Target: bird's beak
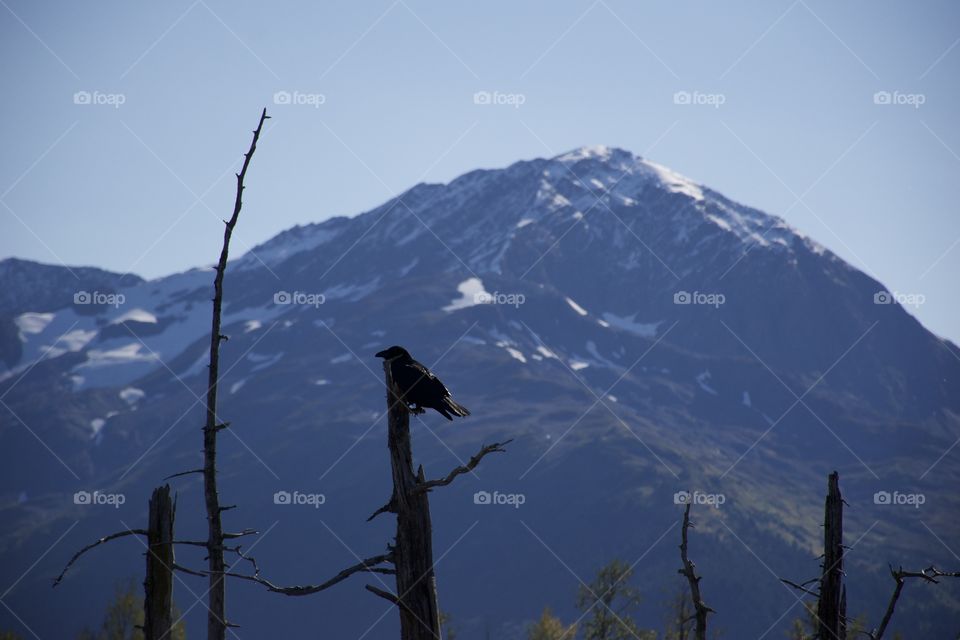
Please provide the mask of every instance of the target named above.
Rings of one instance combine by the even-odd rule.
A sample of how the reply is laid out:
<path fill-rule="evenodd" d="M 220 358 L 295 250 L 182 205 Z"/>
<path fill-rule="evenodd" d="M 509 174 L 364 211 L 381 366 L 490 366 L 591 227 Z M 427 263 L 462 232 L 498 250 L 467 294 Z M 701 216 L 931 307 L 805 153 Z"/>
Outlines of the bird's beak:
<path fill-rule="evenodd" d="M 375 357 L 382 358 L 386 358 L 387 352 L 387 350 L 383 350 L 375 354 Z"/>

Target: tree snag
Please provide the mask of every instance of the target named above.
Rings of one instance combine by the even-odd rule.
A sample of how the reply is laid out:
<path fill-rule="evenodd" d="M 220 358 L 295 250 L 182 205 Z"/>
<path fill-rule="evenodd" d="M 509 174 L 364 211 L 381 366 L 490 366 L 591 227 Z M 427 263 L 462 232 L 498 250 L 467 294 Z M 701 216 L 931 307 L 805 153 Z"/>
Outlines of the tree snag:
<path fill-rule="evenodd" d="M 174 552 L 173 537 L 176 502 L 171 499 L 169 484 L 155 489 L 149 503 L 149 522 L 147 537 L 148 548 L 144 586 L 145 595 L 144 606 L 144 640 L 170 640 L 173 621 L 172 617 Z"/>
<path fill-rule="evenodd" d="M 205 503 L 208 522 L 208 534 L 207 543 L 209 580 L 207 640 L 225 640 L 227 625 L 225 614 L 225 583 L 224 538 L 221 515 L 225 508 L 220 505 L 217 483 L 216 457 L 218 432 L 229 425 L 217 421 L 217 397 L 219 373 L 219 343 L 227 338 L 221 332 L 221 318 L 223 295 L 223 282 L 228 260 L 229 244 L 242 207 L 243 182 L 264 123 L 268 116 L 264 107 L 248 151 L 244 156 L 244 161 L 240 172 L 236 174 L 237 186 L 234 207 L 231 218 L 225 222 L 224 238 L 218 263 L 215 268 L 212 326 L 210 340 L 208 374 L 208 384 L 206 396 L 206 421 L 203 428 L 204 456 L 203 474 Z"/>
<path fill-rule="evenodd" d="M 388 441 L 394 486 L 390 504 L 397 517 L 397 530 L 394 548 L 392 552 L 396 574 L 397 602 L 400 612 L 402 640 L 439 640 L 441 636 L 436 584 L 433 565 L 432 530 L 427 492 L 418 490 L 419 486 L 425 482 L 422 468 L 414 475 L 409 425 L 409 410 L 398 394 L 391 375 L 389 362 L 384 362 L 387 392 L 388 416 Z"/>
<path fill-rule="evenodd" d="M 824 520 L 824 552 L 817 610 L 818 627 L 817 640 L 846 640 L 846 593 L 843 581 L 843 502 L 839 487 L 839 474 L 835 471 L 828 477 L 828 493 L 825 501 Z"/>
<path fill-rule="evenodd" d="M 700 584 L 701 577 L 697 576 L 695 570 L 695 564 L 688 558 L 688 530 L 693 526 L 689 517 L 691 504 L 687 503 L 685 508 L 681 533 L 680 553 L 683 567 L 677 571 L 686 578 L 689 584 L 691 598 L 695 612 L 693 617 L 695 621 L 695 640 L 706 640 L 707 615 L 714 611 L 703 602 L 700 590 Z M 687 621 L 682 621 L 681 626 L 681 631 Z"/>

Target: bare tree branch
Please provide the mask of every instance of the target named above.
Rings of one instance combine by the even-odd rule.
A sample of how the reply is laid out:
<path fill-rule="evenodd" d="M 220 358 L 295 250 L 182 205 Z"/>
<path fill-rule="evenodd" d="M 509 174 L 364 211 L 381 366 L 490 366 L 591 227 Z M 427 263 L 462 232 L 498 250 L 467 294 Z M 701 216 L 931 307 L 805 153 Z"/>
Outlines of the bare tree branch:
<path fill-rule="evenodd" d="M 111 534 L 103 537 L 77 551 L 68 562 L 58 577 L 54 579 L 52 587 L 56 587 L 60 583 L 71 566 L 86 552 L 100 545 L 125 536 L 132 535 L 149 535 L 146 529 L 129 529 L 124 531 Z"/>
<path fill-rule="evenodd" d="M 365 585 L 365 589 L 378 596 L 387 600 L 393 604 L 399 606 L 401 605 L 401 601 L 395 595 L 384 590 L 378 588 L 371 585 Z"/>
<path fill-rule="evenodd" d="M 234 539 L 250 535 L 259 535 L 259 531 L 251 529 L 246 529 L 240 532 L 224 532 L 222 536 L 224 540 L 230 539 Z"/>
<path fill-rule="evenodd" d="M 505 452 L 504 446 L 508 444 L 514 440 L 510 439 L 503 442 L 496 442 L 490 445 L 483 446 L 478 453 L 471 457 L 467 464 L 454 468 L 445 478 L 419 483 L 415 490 L 418 493 L 428 491 L 436 487 L 450 485 L 457 476 L 468 473 L 478 466 L 481 460 L 487 455 L 494 452 Z M 380 512 L 378 511 L 374 516 Z"/>
<path fill-rule="evenodd" d="M 310 595 L 327 589 L 341 582 L 356 573 L 362 572 L 373 573 L 392 573 L 393 570 L 375 566 L 391 560 L 391 554 L 384 554 L 366 559 L 340 572 L 330 579 L 318 585 L 294 586 L 285 587 L 277 585 L 259 576 L 259 570 L 255 568 L 255 573 L 251 575 L 242 574 L 234 572 L 225 572 L 225 575 L 257 583 L 267 588 L 269 591 L 289 596 L 301 596 Z"/>
<path fill-rule="evenodd" d="M 207 574 L 201 571 L 194 570 L 175 563 L 174 562 L 173 568 L 174 570 L 183 572 L 188 574 L 193 575 L 200 577 L 207 577 Z"/>
<path fill-rule="evenodd" d="M 890 599 L 884 616 L 878 628 L 873 632 L 868 634 L 872 640 L 881 640 L 886 631 L 902 592 L 906 578 L 917 578 L 931 583 L 938 584 L 938 577 L 960 577 L 960 572 L 943 572 L 932 565 L 920 571 L 906 571 L 901 567 L 895 570 L 890 565 L 890 572 L 896 584 L 894 591 Z"/>
<path fill-rule="evenodd" d="M 395 512 L 396 506 L 395 499 L 391 497 L 391 500 L 381 507 L 375 511 L 372 515 L 367 518 L 367 522 L 369 522 L 376 518 L 380 514 L 388 512 Z"/>
<path fill-rule="evenodd" d="M 201 468 L 197 468 L 199 469 L 194 469 L 173 474 L 164 478 L 163 481 L 167 481 L 167 480 L 196 473 L 201 474 L 205 471 Z"/>
<path fill-rule="evenodd" d="M 815 592 L 808 589 L 800 584 L 795 583 L 789 580 L 784 578 L 780 578 L 780 581 L 789 586 L 793 588 L 815 597 L 819 597 L 819 594 Z"/>

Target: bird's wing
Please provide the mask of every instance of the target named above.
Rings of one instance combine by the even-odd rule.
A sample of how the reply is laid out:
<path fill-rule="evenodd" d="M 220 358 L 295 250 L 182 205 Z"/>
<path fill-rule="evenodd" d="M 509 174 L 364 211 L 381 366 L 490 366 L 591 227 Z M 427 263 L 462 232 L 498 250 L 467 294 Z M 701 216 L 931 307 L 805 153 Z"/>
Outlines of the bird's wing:
<path fill-rule="evenodd" d="M 401 390 L 413 401 L 430 398 L 437 400 L 450 395 L 449 391 L 441 381 L 427 368 L 419 362 L 413 361 L 397 367 L 392 371 L 395 381 Z"/>
<path fill-rule="evenodd" d="M 430 386 L 430 381 L 436 377 L 423 365 L 415 361 L 398 363 L 392 368 L 392 373 L 395 381 L 402 390 L 408 390 L 416 386 L 422 388 L 426 388 Z"/>

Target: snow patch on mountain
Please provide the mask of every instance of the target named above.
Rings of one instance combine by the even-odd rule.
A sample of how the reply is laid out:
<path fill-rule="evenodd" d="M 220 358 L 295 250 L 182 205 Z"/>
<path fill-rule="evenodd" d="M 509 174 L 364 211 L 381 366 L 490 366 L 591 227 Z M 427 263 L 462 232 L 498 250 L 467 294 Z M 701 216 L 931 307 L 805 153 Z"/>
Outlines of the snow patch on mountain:
<path fill-rule="evenodd" d="M 16 317 L 14 321 L 18 328 L 21 335 L 21 340 L 25 340 L 23 334 L 35 334 L 42 333 L 45 328 L 53 321 L 55 314 L 51 313 L 45 313 L 27 312 Z"/>
<path fill-rule="evenodd" d="M 97 330 L 91 330 L 75 329 L 64 334 L 54 343 L 53 348 L 71 352 L 78 351 L 90 343 L 97 334 Z"/>
<path fill-rule="evenodd" d="M 451 312 L 481 304 L 486 300 L 491 300 L 491 295 L 484 288 L 482 281 L 478 278 L 472 277 L 461 282 L 457 287 L 457 291 L 461 294 L 459 298 L 452 300 L 450 304 L 442 308 L 442 311 Z"/>
<path fill-rule="evenodd" d="M 90 438 L 97 441 L 97 445 L 102 438 L 102 430 L 106 423 L 105 418 L 95 418 L 90 421 L 89 425 L 91 430 Z"/>
<path fill-rule="evenodd" d="M 131 406 L 135 406 L 138 402 L 144 398 L 147 394 L 141 389 L 131 386 L 123 388 L 118 394 L 119 398 Z"/>
<path fill-rule="evenodd" d="M 283 351 L 272 354 L 259 354 L 252 352 L 247 354 L 246 359 L 255 364 L 250 370 L 252 372 L 260 371 L 269 367 L 275 364 L 285 355 Z"/>
<path fill-rule="evenodd" d="M 581 316 L 585 316 L 589 313 L 582 307 L 570 298 L 569 297 L 565 297 L 566 302 L 575 312 Z"/>
<path fill-rule="evenodd" d="M 553 351 L 542 345 L 541 345 L 536 348 L 537 352 L 541 354 L 545 358 L 554 358 L 559 359 L 557 355 Z"/>
<path fill-rule="evenodd" d="M 626 316 L 621 316 L 608 312 L 603 312 L 602 317 L 609 325 L 629 332 L 641 337 L 650 338 L 657 336 L 657 330 L 662 321 L 650 323 L 636 322 L 636 313 Z"/>
<path fill-rule="evenodd" d="M 568 164 L 573 164 L 583 160 L 590 159 L 609 160 L 612 154 L 612 149 L 605 145 L 594 145 L 592 146 L 584 146 L 557 156 L 555 160 L 561 163 Z"/>
<path fill-rule="evenodd" d="M 119 316 L 111 320 L 109 324 L 113 325 L 128 321 L 138 322 L 142 323 L 157 324 L 157 316 L 142 308 L 136 308 L 122 314 Z"/>
<path fill-rule="evenodd" d="M 523 353 L 517 349 L 510 347 L 504 347 L 510 356 L 522 363 L 526 365 L 527 361 Z"/>
<path fill-rule="evenodd" d="M 711 374 L 709 370 L 705 370 L 696 376 L 696 381 L 699 387 L 706 392 L 712 395 L 718 395 L 718 392 L 709 385 L 708 382 L 711 378 Z"/>
<path fill-rule="evenodd" d="M 586 350 L 593 358 L 595 364 L 613 369 L 617 369 L 621 368 L 615 363 L 601 355 L 596 345 L 592 340 L 588 340 L 585 345 Z"/>
<path fill-rule="evenodd" d="M 151 362 L 157 360 L 157 355 L 153 353 L 142 351 L 143 345 L 138 342 L 132 342 L 120 347 L 108 350 L 92 349 L 87 353 L 89 359 L 80 367 L 94 367 L 107 366 L 117 363 L 144 362 Z"/>
<path fill-rule="evenodd" d="M 643 159 L 643 164 L 652 171 L 659 181 L 660 184 L 669 191 L 686 195 L 695 200 L 700 201 L 704 201 L 704 195 L 701 187 L 691 180 L 661 165 Z"/>

